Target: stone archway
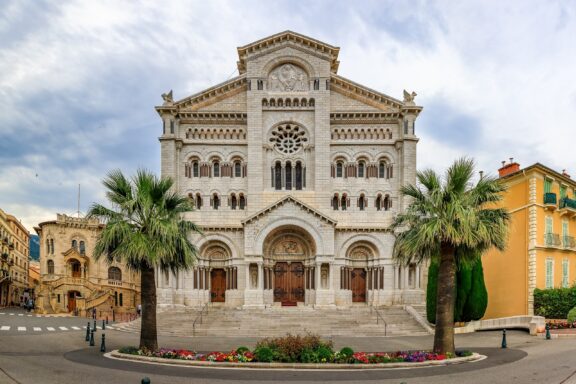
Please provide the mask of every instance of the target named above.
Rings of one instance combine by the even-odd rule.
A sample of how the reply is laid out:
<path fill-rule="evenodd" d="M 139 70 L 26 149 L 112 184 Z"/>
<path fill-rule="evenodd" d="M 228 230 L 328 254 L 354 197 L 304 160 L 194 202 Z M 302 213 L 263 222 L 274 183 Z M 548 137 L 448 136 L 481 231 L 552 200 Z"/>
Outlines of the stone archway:
<path fill-rule="evenodd" d="M 273 301 L 286 306 L 295 305 L 299 302 L 305 302 L 305 290 L 310 289 L 315 289 L 315 258 L 316 252 L 314 240 L 304 229 L 291 225 L 287 225 L 278 228 L 269 233 L 264 242 L 263 252 L 264 260 L 263 276 L 264 282 L 264 289 L 271 289 L 273 294 Z"/>

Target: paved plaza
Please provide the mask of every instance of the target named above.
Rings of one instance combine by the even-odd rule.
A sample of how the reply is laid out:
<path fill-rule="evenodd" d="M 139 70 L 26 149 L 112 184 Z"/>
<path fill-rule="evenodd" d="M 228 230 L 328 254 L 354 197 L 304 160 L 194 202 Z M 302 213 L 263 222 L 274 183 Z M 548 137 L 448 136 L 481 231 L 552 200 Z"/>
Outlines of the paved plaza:
<path fill-rule="evenodd" d="M 23 312 L 3 310 L 4 315 L 0 315 L 0 326 L 10 326 L 10 331 L 0 331 L 0 383 L 41 383 L 45 384 L 88 383 L 126 384 L 137 383 L 145 376 L 150 377 L 153 383 L 275 383 L 283 381 L 299 382 L 406 383 L 540 383 L 568 384 L 576 383 L 576 368 L 575 364 L 576 344 L 573 339 L 566 338 L 547 341 L 542 338 L 533 337 L 522 331 L 508 331 L 508 349 L 500 349 L 501 332 L 486 332 L 456 336 L 457 347 L 477 351 L 489 357 L 480 362 L 443 367 L 373 371 L 296 371 L 238 370 L 147 365 L 104 358 L 99 350 L 102 330 L 96 334 L 96 347 L 89 347 L 84 340 L 86 319 L 70 317 L 35 317 Z M 336 348 L 349 346 L 358 351 L 387 351 L 417 349 L 429 349 L 432 344 L 432 336 L 396 337 L 339 337 L 332 338 Z M 227 351 L 242 345 L 253 347 L 258 339 L 251 337 L 183 337 L 160 337 L 160 345 L 164 347 L 187 348 L 205 352 L 215 350 Z M 108 350 L 138 343 L 138 334 L 123 332 L 107 327 L 106 332 L 106 345 Z M 18 331 L 18 327 L 24 327 L 27 331 Z M 34 327 L 40 327 L 43 331 L 34 331 Z"/>

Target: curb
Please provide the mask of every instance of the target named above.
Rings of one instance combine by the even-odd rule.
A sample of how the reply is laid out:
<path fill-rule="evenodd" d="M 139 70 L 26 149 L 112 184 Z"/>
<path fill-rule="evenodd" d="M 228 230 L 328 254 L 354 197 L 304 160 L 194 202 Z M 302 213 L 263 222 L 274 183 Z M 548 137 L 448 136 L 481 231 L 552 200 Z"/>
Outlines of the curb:
<path fill-rule="evenodd" d="M 395 363 L 365 364 L 336 364 L 332 363 L 316 364 L 292 363 L 261 363 L 257 362 L 251 363 L 220 362 L 200 361 L 195 361 L 172 359 L 125 354 L 121 353 L 116 350 L 104 354 L 104 357 L 113 359 L 126 360 L 143 363 L 152 364 L 183 366 L 220 369 L 250 369 L 303 370 L 363 370 L 367 369 L 372 370 L 405 369 L 444 366 L 481 361 L 488 357 L 474 352 L 471 356 L 440 360 L 436 360 L 421 362 L 407 363 L 409 362 Z"/>

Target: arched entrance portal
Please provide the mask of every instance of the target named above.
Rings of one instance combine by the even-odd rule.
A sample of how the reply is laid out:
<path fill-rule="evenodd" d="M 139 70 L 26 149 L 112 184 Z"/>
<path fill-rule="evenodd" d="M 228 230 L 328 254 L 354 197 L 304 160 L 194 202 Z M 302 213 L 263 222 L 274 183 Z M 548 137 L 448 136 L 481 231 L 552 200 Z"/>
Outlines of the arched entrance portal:
<path fill-rule="evenodd" d="M 73 312 L 76 308 L 76 299 L 77 297 L 81 297 L 81 295 L 79 291 L 75 291 L 71 290 L 72 291 L 68 291 L 68 310 L 69 312 Z"/>
<path fill-rule="evenodd" d="M 315 253 L 315 245 L 311 236 L 301 228 L 294 226 L 284 226 L 273 231 L 267 236 L 264 242 L 264 289 L 272 289 L 273 301 L 286 306 L 297 305 L 298 301 L 304 303 L 306 298 L 305 292 L 308 289 L 315 289 L 315 269 L 314 265 Z"/>

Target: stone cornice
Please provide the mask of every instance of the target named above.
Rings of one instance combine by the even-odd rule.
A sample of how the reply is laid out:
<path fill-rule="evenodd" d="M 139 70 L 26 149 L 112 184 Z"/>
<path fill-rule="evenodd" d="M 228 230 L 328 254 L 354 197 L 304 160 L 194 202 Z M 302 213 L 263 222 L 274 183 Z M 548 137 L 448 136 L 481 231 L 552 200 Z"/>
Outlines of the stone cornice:
<path fill-rule="evenodd" d="M 398 120 L 403 115 L 399 112 L 337 112 L 333 113 L 330 113 L 330 124 L 355 124 L 359 123 L 380 124 L 398 124 Z"/>
<path fill-rule="evenodd" d="M 292 202 L 296 205 L 308 212 L 317 217 L 321 220 L 335 227 L 337 223 L 337 221 L 327 216 L 318 210 L 306 204 L 290 195 L 288 195 L 258 212 L 250 216 L 242 221 L 243 225 L 249 224 L 251 222 L 283 205 L 288 202 Z"/>
<path fill-rule="evenodd" d="M 177 113 L 176 112 L 176 117 L 180 119 L 180 124 L 222 124 L 247 125 L 247 114 L 243 112 L 192 112 L 182 111 Z"/>
<path fill-rule="evenodd" d="M 346 95 L 351 94 L 362 97 L 374 104 L 375 102 L 381 105 L 385 105 L 400 109 L 407 108 L 402 101 L 364 86 L 343 77 L 333 74 L 331 76 L 330 89 L 342 93 Z M 421 109 L 421 107 L 416 107 L 410 107 L 412 108 Z"/>
<path fill-rule="evenodd" d="M 393 231 L 389 228 L 385 227 L 363 227 L 343 226 L 338 226 L 334 229 L 337 231 L 348 232 L 391 232 Z"/>
<path fill-rule="evenodd" d="M 243 231 L 243 228 L 244 229 L 242 225 L 221 225 L 215 224 L 213 225 L 204 225 L 200 226 L 200 229 L 205 232 L 212 231 L 220 232 L 221 231 Z"/>
<path fill-rule="evenodd" d="M 220 100 L 228 96 L 238 93 L 238 91 L 247 91 L 247 81 L 245 75 L 241 75 L 216 85 L 193 95 L 172 103 L 165 103 L 165 105 L 155 107 L 156 111 L 161 115 L 166 113 L 171 114 L 178 113 L 183 109 L 198 104 L 206 104 L 206 102 L 212 99 Z"/>
<path fill-rule="evenodd" d="M 303 35 L 290 31 L 285 31 L 237 48 L 239 59 L 237 63 L 239 73 L 243 75 L 246 71 L 246 60 L 248 56 L 270 48 L 274 48 L 287 43 L 295 44 L 309 50 L 317 52 L 329 58 L 331 65 L 331 72 L 336 73 L 339 65 L 338 56 L 340 48 L 325 43 Z"/>

